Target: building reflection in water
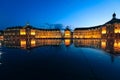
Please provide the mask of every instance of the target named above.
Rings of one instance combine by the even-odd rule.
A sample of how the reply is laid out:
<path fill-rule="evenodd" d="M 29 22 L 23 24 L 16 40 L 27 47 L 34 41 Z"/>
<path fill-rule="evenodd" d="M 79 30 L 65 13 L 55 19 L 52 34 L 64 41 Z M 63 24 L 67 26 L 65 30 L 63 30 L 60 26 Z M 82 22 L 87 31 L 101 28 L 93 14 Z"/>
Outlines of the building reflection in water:
<path fill-rule="evenodd" d="M 74 39 L 73 42 L 76 48 L 77 47 L 93 47 L 100 48 L 100 40 L 98 39 Z"/>
<path fill-rule="evenodd" d="M 62 41 L 61 39 L 35 39 L 37 40 L 33 39 L 29 40 L 23 39 L 19 39 L 21 40 L 16 40 L 12 41 L 8 40 L 10 41 L 4 41 L 4 46 L 7 47 L 16 48 L 29 49 L 42 46 L 57 46 L 61 45 Z"/>
<path fill-rule="evenodd" d="M 64 43 L 66 46 L 70 46 L 72 44 L 71 39 L 66 39 L 65 38 Z"/>
<path fill-rule="evenodd" d="M 102 49 L 106 49 L 106 40 L 104 39 L 102 40 L 101 41 L 101 47 Z"/>
<path fill-rule="evenodd" d="M 37 39 L 36 42 L 36 44 L 37 42 L 36 47 L 43 46 L 57 46 L 61 45 L 62 41 L 61 39 Z"/>
<path fill-rule="evenodd" d="M 107 39 L 74 39 L 73 42 L 76 48 L 77 47 L 91 47 L 95 48 L 102 49 L 107 52 L 112 53 L 120 53 L 120 40 L 109 39 L 105 40 Z"/>
<path fill-rule="evenodd" d="M 22 40 L 16 39 L 18 40 L 9 41 L 11 40 L 7 41 L 5 41 L 4 40 L 3 45 L 7 47 L 17 48 L 21 48 L 26 49 L 38 47 L 43 46 L 60 46 L 62 43 L 63 41 L 66 47 L 67 45 L 67 47 L 71 45 L 73 41 L 74 46 L 77 47 L 89 47 L 102 49 L 108 52 L 113 53 L 120 53 L 120 40 L 108 39 L 72 39 L 74 40 L 70 39 L 64 39 L 64 41 L 61 39 L 30 39 L 32 40 L 20 39 Z"/>
<path fill-rule="evenodd" d="M 1 50 L 2 44 L 1 40 L 0 42 L 0 66 L 2 63 L 1 61 L 2 55 L 3 54 Z"/>
<path fill-rule="evenodd" d="M 115 40 L 114 45 L 114 49 L 116 52 L 120 52 L 120 40 Z"/>
<path fill-rule="evenodd" d="M 0 66 L 2 64 L 1 60 L 2 56 L 2 52 L 0 50 Z"/>

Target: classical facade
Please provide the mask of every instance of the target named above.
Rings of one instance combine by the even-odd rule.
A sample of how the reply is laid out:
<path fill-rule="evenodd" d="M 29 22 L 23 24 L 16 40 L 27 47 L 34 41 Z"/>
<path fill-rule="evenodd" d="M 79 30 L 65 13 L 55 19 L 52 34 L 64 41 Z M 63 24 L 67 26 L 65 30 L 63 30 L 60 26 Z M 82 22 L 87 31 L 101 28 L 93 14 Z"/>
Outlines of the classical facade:
<path fill-rule="evenodd" d="M 92 38 L 101 38 L 101 30 L 100 26 L 95 26 L 97 27 L 84 28 L 76 28 L 73 33 L 73 38 L 83 38 L 81 39 L 85 38 L 89 38 L 87 39 Z"/>
<path fill-rule="evenodd" d="M 36 29 L 36 33 L 35 38 L 38 39 L 58 39 L 62 38 L 62 34 L 60 30 L 61 29 Z"/>
<path fill-rule="evenodd" d="M 67 27 L 64 32 L 64 38 L 70 38 L 68 39 L 72 38 L 72 34 L 71 30 Z"/>
<path fill-rule="evenodd" d="M 34 28 L 28 24 L 26 26 L 22 27 L 21 26 L 15 27 L 6 28 L 3 32 L 4 40 L 5 44 L 9 44 L 9 46 L 13 45 L 15 43 L 16 46 L 15 47 L 19 46 L 25 48 L 25 46 L 30 46 L 34 47 L 36 43 L 36 41 L 34 40 L 39 39 L 58 39 L 62 38 L 62 34 L 60 30 L 58 29 L 42 29 Z"/>
<path fill-rule="evenodd" d="M 21 26 L 15 27 L 11 27 L 4 30 L 3 33 L 4 33 L 3 36 L 1 34 L 1 38 L 5 37 L 4 38 L 4 41 L 10 40 L 14 40 L 13 41 L 21 39 L 24 42 L 22 43 L 27 43 L 24 41 L 30 42 L 27 44 L 31 44 L 34 43 L 34 39 L 63 39 L 61 38 L 69 39 L 73 38 L 74 39 L 110 39 L 108 38 L 112 39 L 110 38 L 120 39 L 120 19 L 118 19 L 117 20 L 116 15 L 114 12 L 113 17 L 110 21 L 109 21 L 102 25 L 92 27 L 84 28 L 75 28 L 75 29 L 72 33 L 71 30 L 67 27 L 64 32 L 63 34 L 60 29 L 42 29 L 34 28 L 28 24 L 26 26 L 22 27 Z M 30 39 L 32 42 L 32 43 L 29 41 Z"/>
<path fill-rule="evenodd" d="M 23 39 L 21 38 L 28 39 L 36 39 L 43 38 L 41 39 L 46 38 L 44 39 L 49 38 L 62 38 L 62 34 L 60 30 L 61 29 L 42 29 L 34 28 L 28 24 L 26 26 L 22 27 L 20 26 L 16 27 L 12 27 L 8 28 L 5 30 L 4 31 L 4 40 L 13 39 L 20 39 L 18 38 Z"/>
<path fill-rule="evenodd" d="M 98 39 L 96 38 L 100 39 L 103 38 L 101 39 L 106 39 L 107 37 L 107 39 L 111 38 L 115 38 L 119 39 L 120 37 L 120 19 L 118 19 L 117 20 L 116 15 L 114 12 L 113 17 L 110 21 L 109 21 L 106 23 L 102 25 L 93 27 L 85 28 L 76 28 L 73 33 L 73 38 L 79 38 L 77 39 L 82 38 L 88 39 L 89 38 Z"/>

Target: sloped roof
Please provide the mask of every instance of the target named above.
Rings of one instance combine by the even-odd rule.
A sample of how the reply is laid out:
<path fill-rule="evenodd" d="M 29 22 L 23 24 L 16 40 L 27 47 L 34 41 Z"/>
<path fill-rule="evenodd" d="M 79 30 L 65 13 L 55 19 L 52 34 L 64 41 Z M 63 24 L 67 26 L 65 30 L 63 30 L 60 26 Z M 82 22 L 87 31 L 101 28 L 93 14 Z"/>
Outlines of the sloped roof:
<path fill-rule="evenodd" d="M 120 19 L 114 18 L 109 21 L 104 24 L 111 24 L 116 23 L 120 23 Z"/>
<path fill-rule="evenodd" d="M 120 19 L 118 19 L 117 20 L 116 15 L 115 12 L 112 16 L 114 17 L 109 21 L 102 25 L 91 27 L 87 27 L 79 28 L 75 28 L 75 30 L 82 30 L 93 29 L 101 27 L 107 24 L 109 24 L 120 23 Z"/>
<path fill-rule="evenodd" d="M 84 30 L 91 29 L 95 29 L 101 27 L 103 25 L 98 25 L 100 26 L 89 27 L 79 28 L 75 28 L 75 30 Z"/>

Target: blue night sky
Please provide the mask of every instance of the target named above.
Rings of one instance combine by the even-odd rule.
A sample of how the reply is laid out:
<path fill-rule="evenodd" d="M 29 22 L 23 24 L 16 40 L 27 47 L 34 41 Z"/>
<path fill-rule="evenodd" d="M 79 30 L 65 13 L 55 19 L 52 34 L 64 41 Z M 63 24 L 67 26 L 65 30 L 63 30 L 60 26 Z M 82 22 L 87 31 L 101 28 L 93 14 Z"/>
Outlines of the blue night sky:
<path fill-rule="evenodd" d="M 17 26 L 19 25 L 24 26 L 27 22 L 31 23 L 29 24 L 36 27 L 40 27 L 40 24 L 48 23 L 53 24 L 58 24 L 69 25 L 73 27 L 71 28 L 80 27 L 86 27 L 99 25 L 103 24 L 108 21 L 112 18 L 112 14 L 115 12 L 116 13 L 118 18 L 120 18 L 120 0 L 0 0 L 0 29 L 5 29 L 6 27 L 13 26 Z"/>

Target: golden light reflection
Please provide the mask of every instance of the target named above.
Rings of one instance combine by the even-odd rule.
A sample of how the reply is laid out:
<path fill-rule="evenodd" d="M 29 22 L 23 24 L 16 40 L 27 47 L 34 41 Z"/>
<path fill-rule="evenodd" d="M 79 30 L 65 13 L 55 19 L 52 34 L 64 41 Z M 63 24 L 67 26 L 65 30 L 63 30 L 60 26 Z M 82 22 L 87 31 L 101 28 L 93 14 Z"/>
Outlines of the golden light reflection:
<path fill-rule="evenodd" d="M 40 39 L 36 40 L 36 44 L 37 42 L 36 46 L 47 46 L 45 45 L 50 46 L 56 45 L 54 46 L 56 46 L 61 44 L 62 42 L 62 40 L 60 39 L 41 39 L 39 40 Z"/>
<path fill-rule="evenodd" d="M 71 44 L 71 40 L 69 39 L 65 39 L 65 45 L 68 46 Z"/>
<path fill-rule="evenodd" d="M 21 39 L 20 44 L 22 48 L 26 48 L 26 40 L 22 40 Z"/>
<path fill-rule="evenodd" d="M 101 43 L 101 48 L 104 49 L 106 48 L 106 40 L 102 40 Z"/>
<path fill-rule="evenodd" d="M 115 40 L 114 45 L 114 50 L 116 51 L 120 51 L 120 41 Z"/>
<path fill-rule="evenodd" d="M 36 41 L 35 40 L 31 40 L 31 47 L 35 47 L 36 45 Z"/>

